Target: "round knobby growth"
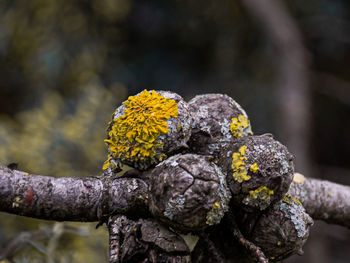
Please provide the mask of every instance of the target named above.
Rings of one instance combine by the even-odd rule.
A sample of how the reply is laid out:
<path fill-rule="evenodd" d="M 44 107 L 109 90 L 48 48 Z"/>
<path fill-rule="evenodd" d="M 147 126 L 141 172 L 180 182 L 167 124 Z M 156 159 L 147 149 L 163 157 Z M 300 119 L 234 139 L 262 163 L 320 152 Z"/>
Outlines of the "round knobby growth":
<path fill-rule="evenodd" d="M 197 154 L 204 154 L 217 155 L 222 147 L 233 139 L 243 137 L 252 134 L 250 122 L 246 113 L 239 104 L 227 95 L 219 94 L 206 94 L 194 97 L 189 103 L 190 110 L 193 116 L 192 133 L 189 143 L 190 148 Z"/>
<path fill-rule="evenodd" d="M 262 215 L 256 223 L 250 239 L 252 241 L 261 248 L 270 261 L 279 261 L 288 257 L 293 254 L 302 252 L 301 249 L 308 237 L 309 233 L 309 229 L 313 222 L 311 218 L 305 211 L 305 210 L 299 201 L 287 194 L 283 199 L 277 203 L 266 213 Z"/>
<path fill-rule="evenodd" d="M 282 199 L 282 198 L 287 191 L 292 180 L 294 170 L 293 157 L 288 151 L 286 147 L 277 141 L 273 139 L 272 135 L 266 134 L 267 135 L 245 137 L 240 139 L 235 143 L 232 143 L 222 150 L 220 161 L 218 163 L 227 176 L 228 184 L 232 194 L 234 204 L 241 207 L 247 211 L 264 210 L 272 204 Z"/>
<path fill-rule="evenodd" d="M 113 119 L 109 124 L 106 142 L 108 146 L 109 156 L 103 167 L 104 171 L 109 168 L 114 169 L 119 168 L 121 164 L 126 164 L 141 170 L 145 170 L 167 158 L 170 155 L 182 148 L 187 146 L 186 144 L 190 136 L 192 119 L 188 109 L 187 103 L 178 95 L 174 93 L 165 91 L 149 91 L 146 90 L 134 96 L 130 96 L 127 101 L 124 101 L 122 106 L 118 107 L 113 115 Z"/>
<path fill-rule="evenodd" d="M 116 234 L 120 235 L 120 251 L 117 252 L 121 262 L 170 262 L 176 263 L 181 262 L 190 262 L 190 251 L 182 237 L 174 232 L 170 230 L 163 225 L 156 221 L 151 219 L 140 219 L 136 221 L 129 220 L 124 216 L 120 216 L 112 222 L 110 220 L 109 224 L 113 231 L 115 230 Z"/>
<path fill-rule="evenodd" d="M 146 175 L 149 186 L 149 205 L 151 213 L 175 229 L 183 232 L 200 230 L 210 225 L 218 224 L 228 208 L 228 204 L 230 197 L 226 182 L 226 178 L 218 166 L 209 161 L 209 157 L 192 154 L 186 154 L 173 156 L 158 165 L 153 170 L 149 171 Z"/>

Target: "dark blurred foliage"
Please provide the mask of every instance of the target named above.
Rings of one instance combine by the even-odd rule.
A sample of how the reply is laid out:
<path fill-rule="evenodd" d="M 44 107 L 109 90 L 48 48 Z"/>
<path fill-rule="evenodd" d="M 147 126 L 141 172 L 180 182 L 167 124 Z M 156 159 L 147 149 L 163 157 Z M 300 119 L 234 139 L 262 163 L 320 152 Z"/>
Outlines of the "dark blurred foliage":
<path fill-rule="evenodd" d="M 271 132 L 280 140 L 278 87 L 275 82 L 278 71 L 276 67 L 276 47 L 260 29 L 252 17 L 238 1 L 122 0 L 0 0 L 0 163 L 4 165 L 13 162 L 19 162 L 19 169 L 52 176 L 85 176 L 99 173 L 106 154 L 104 142 L 105 128 L 115 107 L 129 96 L 145 89 L 159 89 L 175 91 L 187 99 L 201 93 L 225 93 L 233 97 L 246 109 L 256 134 Z M 295 19 L 309 53 L 311 90 L 311 140 L 305 141 L 310 149 L 313 171 L 313 175 L 350 185 L 350 164 L 348 160 L 350 153 L 350 54 L 350 2 L 346 0 L 284 0 L 291 16 Z M 58 259 L 63 262 L 96 262 L 96 253 L 106 253 L 107 241 L 102 246 L 98 240 L 106 240 L 106 232 L 98 234 L 92 231 L 84 242 L 79 235 L 74 235 L 62 245 L 66 250 Z M 311 263 L 314 254 L 323 254 L 323 262 L 347 262 L 350 255 L 344 248 L 350 245 L 350 233 L 342 229 L 320 230 L 323 226 L 315 228 L 322 232 L 321 252 L 315 252 L 315 245 L 307 247 L 305 256 Z M 14 237 L 16 232 L 37 228 L 44 222 L 1 214 L 0 244 Z M 17 256 L 18 263 L 28 255 L 27 251 Z M 46 258 L 42 253 L 36 254 L 39 263 Z"/>

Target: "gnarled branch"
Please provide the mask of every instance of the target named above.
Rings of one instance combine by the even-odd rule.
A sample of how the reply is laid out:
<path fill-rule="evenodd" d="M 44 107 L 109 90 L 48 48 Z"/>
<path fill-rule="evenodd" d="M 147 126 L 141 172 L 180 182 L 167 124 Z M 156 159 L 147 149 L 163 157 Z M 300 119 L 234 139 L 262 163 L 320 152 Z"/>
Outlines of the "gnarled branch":
<path fill-rule="evenodd" d="M 341 225 L 350 228 L 350 187 L 323 180 L 307 178 L 300 174 L 296 173 L 290 188 L 289 193 L 296 198 L 300 200 L 309 215 L 315 220 L 322 220 L 328 223 Z"/>
<path fill-rule="evenodd" d="M 74 178 L 69 177 L 59 178 L 30 174 L 0 166 L 0 211 L 31 217 L 49 220 L 64 221 L 99 221 L 102 215 L 116 213 L 141 213 L 147 209 L 147 184 L 140 179 L 132 178 L 124 178 L 114 179 L 107 176 L 96 177 Z"/>

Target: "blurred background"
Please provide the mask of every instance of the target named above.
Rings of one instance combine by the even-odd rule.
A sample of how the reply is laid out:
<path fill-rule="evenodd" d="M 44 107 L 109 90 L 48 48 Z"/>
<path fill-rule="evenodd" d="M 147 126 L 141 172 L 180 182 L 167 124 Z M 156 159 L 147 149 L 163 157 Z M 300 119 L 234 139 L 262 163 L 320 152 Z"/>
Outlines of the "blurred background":
<path fill-rule="evenodd" d="M 0 164 L 19 163 L 19 169 L 33 173 L 54 176 L 86 176 L 99 174 L 107 153 L 104 142 L 106 126 L 115 108 L 129 96 L 146 89 L 170 90 L 178 93 L 187 100 L 198 94 L 209 93 L 225 93 L 232 97 L 245 108 L 250 118 L 255 134 L 272 133 L 295 154 L 297 170 L 305 175 L 350 185 L 350 141 L 348 137 L 350 133 L 350 3 L 346 0 L 243 0 L 239 1 L 179 0 L 30 0 L 0 0 Z M 36 220 L 0 213 L 0 249 L 16 243 L 12 262 L 107 262 L 108 233 L 104 228 L 94 229 L 94 224 L 58 223 Z M 340 227 L 316 222 L 302 257 L 294 256 L 284 262 L 309 262 L 314 263 L 349 262 L 350 231 Z"/>

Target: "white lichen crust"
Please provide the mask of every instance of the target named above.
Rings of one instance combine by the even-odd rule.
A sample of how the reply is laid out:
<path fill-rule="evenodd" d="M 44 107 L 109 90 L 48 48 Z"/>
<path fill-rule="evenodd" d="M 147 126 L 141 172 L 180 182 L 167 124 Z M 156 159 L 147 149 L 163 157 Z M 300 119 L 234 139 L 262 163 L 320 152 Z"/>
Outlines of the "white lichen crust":
<path fill-rule="evenodd" d="M 247 114 L 239 104 L 227 95 L 219 94 L 205 94 L 203 95 L 198 95 L 189 101 L 189 107 L 193 117 L 192 130 L 192 135 L 190 139 L 189 144 L 193 152 L 200 154 L 217 155 L 220 151 L 221 148 L 235 138 L 247 136 L 252 134 L 251 127 Z"/>
<path fill-rule="evenodd" d="M 179 154 L 169 158 L 146 173 L 147 180 L 149 187 L 149 205 L 151 213 L 155 216 L 168 224 L 175 229 L 181 232 L 200 230 L 210 225 L 218 224 L 228 209 L 228 204 L 230 199 L 230 195 L 226 183 L 226 178 L 219 168 L 213 163 L 209 161 L 210 157 L 192 154 Z"/>

